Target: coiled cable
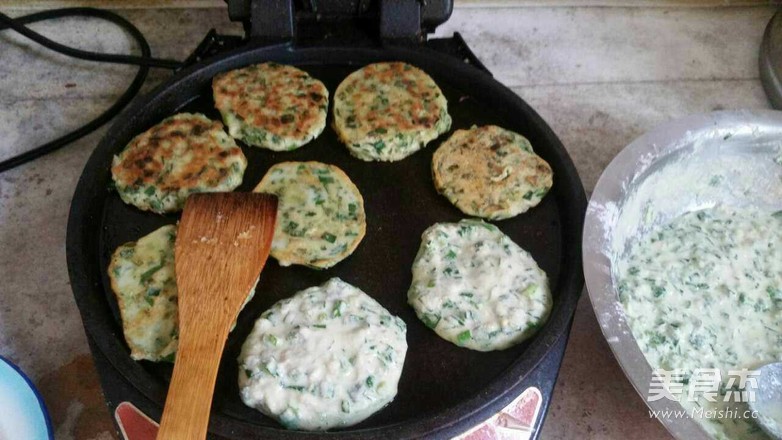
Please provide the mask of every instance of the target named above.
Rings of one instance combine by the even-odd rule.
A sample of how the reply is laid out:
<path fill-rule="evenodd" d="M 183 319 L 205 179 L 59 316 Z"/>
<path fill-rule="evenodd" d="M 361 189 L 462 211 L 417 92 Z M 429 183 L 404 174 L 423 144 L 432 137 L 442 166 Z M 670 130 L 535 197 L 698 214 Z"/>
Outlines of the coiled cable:
<path fill-rule="evenodd" d="M 183 65 L 180 61 L 152 58 L 149 44 L 141 32 L 130 22 L 118 14 L 109 11 L 92 8 L 63 8 L 38 12 L 16 18 L 0 13 L 0 31 L 11 29 L 45 47 L 67 56 L 89 61 L 140 66 L 132 82 L 115 103 L 93 120 L 65 135 L 10 158 L 0 161 L 0 173 L 14 168 L 57 150 L 94 131 L 119 113 L 138 93 L 146 78 L 150 68 L 178 69 Z M 141 56 L 92 52 L 74 48 L 60 44 L 26 27 L 26 24 L 64 17 L 90 17 L 110 21 L 127 31 L 140 47 Z"/>

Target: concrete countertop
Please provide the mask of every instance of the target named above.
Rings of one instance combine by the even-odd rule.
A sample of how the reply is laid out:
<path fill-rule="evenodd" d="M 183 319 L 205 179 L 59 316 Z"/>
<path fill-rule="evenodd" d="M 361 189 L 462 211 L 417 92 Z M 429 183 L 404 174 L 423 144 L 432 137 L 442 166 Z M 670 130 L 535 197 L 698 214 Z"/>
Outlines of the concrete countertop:
<path fill-rule="evenodd" d="M 659 123 L 688 114 L 722 109 L 769 108 L 758 78 L 757 55 L 763 29 L 775 10 L 770 6 L 704 7 L 649 6 L 631 7 L 534 7 L 509 5 L 490 8 L 458 7 L 450 20 L 437 31 L 441 36 L 460 31 L 477 55 L 497 77 L 535 108 L 559 135 L 576 164 L 587 191 L 591 191 L 602 170 L 622 147 Z M 0 176 L 0 354 L 19 364 L 40 387 L 51 413 L 58 439 L 113 439 L 113 429 L 97 381 L 80 318 L 69 285 L 65 260 L 65 228 L 71 196 L 86 159 L 104 132 L 106 127 L 58 152 Z M 6 31 L 0 34 L 0 159 L 53 138 L 101 113 L 126 86 L 135 68 L 92 64 L 61 57 Z M 620 370 L 600 332 L 586 294 L 579 305 L 569 343 L 542 435 L 542 439 L 650 439 L 669 438 L 661 424 L 649 417 L 645 405 Z M 119 11 L 145 33 L 156 57 L 186 58 L 210 27 L 232 34 L 240 31 L 221 8 L 175 9 L 140 9 Z M 70 19 L 31 26 L 62 43 L 99 51 L 128 52 L 133 48 L 127 36 L 111 25 L 88 20 Z M 158 70 L 150 74 L 145 90 L 158 83 L 169 74 Z M 3 12 L 18 16 L 27 10 L 5 8 Z"/>

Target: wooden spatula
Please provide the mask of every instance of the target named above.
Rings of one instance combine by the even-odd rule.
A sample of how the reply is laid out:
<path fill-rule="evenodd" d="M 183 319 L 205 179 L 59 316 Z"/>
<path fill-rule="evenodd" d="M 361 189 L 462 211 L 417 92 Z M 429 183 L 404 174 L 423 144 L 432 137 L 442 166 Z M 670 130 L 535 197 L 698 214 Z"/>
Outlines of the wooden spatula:
<path fill-rule="evenodd" d="M 213 193 L 192 195 L 188 199 L 179 225 L 175 247 L 175 267 L 178 290 L 179 344 L 172 377 L 157 439 L 162 440 L 189 440 L 204 439 L 206 435 L 213 392 L 220 360 L 229 330 L 250 290 L 256 282 L 270 251 L 276 215 L 277 201 L 274 196 L 255 193 Z"/>

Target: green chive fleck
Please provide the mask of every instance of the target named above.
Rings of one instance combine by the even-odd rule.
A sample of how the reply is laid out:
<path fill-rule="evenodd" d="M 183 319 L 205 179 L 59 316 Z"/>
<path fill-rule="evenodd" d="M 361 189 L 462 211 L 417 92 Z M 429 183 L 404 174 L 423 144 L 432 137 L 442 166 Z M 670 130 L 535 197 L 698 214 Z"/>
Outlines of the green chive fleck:
<path fill-rule="evenodd" d="M 262 370 L 267 374 L 274 377 L 277 377 L 277 374 L 273 373 L 269 367 L 270 364 L 268 363 L 261 365 Z"/>
<path fill-rule="evenodd" d="M 149 297 L 154 297 L 158 296 L 161 292 L 161 289 L 157 288 L 149 288 L 146 293 L 146 296 Z"/>
<path fill-rule="evenodd" d="M 532 283 L 522 291 L 522 293 L 523 295 L 530 296 L 537 290 L 538 286 L 537 284 L 533 283 Z"/>
<path fill-rule="evenodd" d="M 766 287 L 766 291 L 771 299 L 775 301 L 782 300 L 782 289 L 776 289 L 771 286 Z"/>
<path fill-rule="evenodd" d="M 163 267 L 163 263 L 160 263 L 141 274 L 140 279 L 141 283 L 145 283 L 150 280 L 153 275 Z"/>
<path fill-rule="evenodd" d="M 345 307 L 345 303 L 341 300 L 337 300 L 332 311 L 332 317 L 340 317 L 342 316 L 342 312 Z"/>
<path fill-rule="evenodd" d="M 428 327 L 432 329 L 435 329 L 439 322 L 441 318 L 440 316 L 435 314 L 425 313 L 421 318 L 422 322 Z"/>
<path fill-rule="evenodd" d="M 298 231 L 297 229 L 299 225 L 298 223 L 291 221 L 290 220 L 283 228 L 283 232 L 291 236 L 295 237 L 299 237 L 304 235 L 304 231 Z"/>

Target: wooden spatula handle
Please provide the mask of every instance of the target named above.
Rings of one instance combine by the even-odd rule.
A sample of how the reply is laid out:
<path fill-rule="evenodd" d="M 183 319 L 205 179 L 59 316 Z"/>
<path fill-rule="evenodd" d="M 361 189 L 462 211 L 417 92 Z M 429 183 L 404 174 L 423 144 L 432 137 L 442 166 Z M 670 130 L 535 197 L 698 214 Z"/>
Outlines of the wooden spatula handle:
<path fill-rule="evenodd" d="M 162 440 L 183 440 L 202 439 L 206 436 L 214 387 L 221 357 L 228 331 L 228 325 L 223 329 L 208 329 L 203 326 L 194 326 L 181 334 L 184 338 L 180 339 L 178 353 L 157 439 Z"/>
<path fill-rule="evenodd" d="M 193 194 L 188 198 L 179 224 L 175 248 L 175 265 L 178 295 L 179 342 L 173 374 L 157 440 L 203 440 L 206 435 L 213 392 L 220 360 L 228 333 L 250 291 L 259 279 L 259 274 L 269 254 L 274 230 L 277 202 L 276 198 L 270 195 L 246 193 Z"/>

